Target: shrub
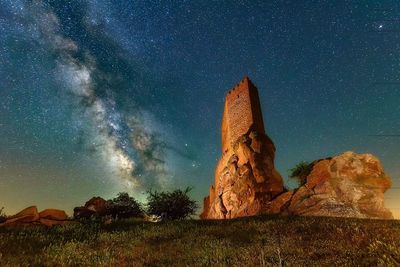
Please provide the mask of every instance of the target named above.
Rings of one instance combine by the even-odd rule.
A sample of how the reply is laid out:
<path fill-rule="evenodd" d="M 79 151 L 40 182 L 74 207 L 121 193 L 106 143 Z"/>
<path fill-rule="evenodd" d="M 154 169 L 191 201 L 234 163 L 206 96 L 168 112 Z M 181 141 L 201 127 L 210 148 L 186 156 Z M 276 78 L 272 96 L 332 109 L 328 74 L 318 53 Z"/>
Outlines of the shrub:
<path fill-rule="evenodd" d="M 140 203 L 136 201 L 133 197 L 130 197 L 128 193 L 124 192 L 119 192 L 116 198 L 107 201 L 106 205 L 107 215 L 111 215 L 114 219 L 117 218 L 123 218 L 142 217 L 143 215 L 143 209 Z"/>
<path fill-rule="evenodd" d="M 188 218 L 189 216 L 194 215 L 196 210 L 198 207 L 196 201 L 192 200 L 187 194 L 192 190 L 188 187 L 183 191 L 179 189 L 175 190 L 172 192 L 166 192 L 148 191 L 148 196 L 147 213 L 156 215 L 160 216 L 165 219 L 171 219 L 171 220 Z"/>
<path fill-rule="evenodd" d="M 311 172 L 314 164 L 308 162 L 302 161 L 299 163 L 293 168 L 289 170 L 289 177 L 298 181 L 300 186 L 304 185 L 307 181 L 307 177 Z"/>

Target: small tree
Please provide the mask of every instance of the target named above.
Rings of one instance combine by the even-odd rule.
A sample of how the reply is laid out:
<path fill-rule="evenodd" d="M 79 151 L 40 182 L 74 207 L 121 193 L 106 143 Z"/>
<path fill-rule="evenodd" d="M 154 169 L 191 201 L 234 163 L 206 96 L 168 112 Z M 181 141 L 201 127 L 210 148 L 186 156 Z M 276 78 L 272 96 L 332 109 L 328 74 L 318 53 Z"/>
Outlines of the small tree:
<path fill-rule="evenodd" d="M 304 185 L 307 181 L 307 177 L 311 172 L 314 164 L 308 162 L 302 161 L 299 163 L 293 168 L 289 170 L 289 177 L 298 181 L 300 186 Z"/>
<path fill-rule="evenodd" d="M 194 214 L 198 207 L 196 202 L 189 197 L 188 194 L 192 189 L 188 187 L 183 191 L 179 189 L 172 192 L 166 192 L 148 191 L 148 205 L 147 212 L 161 217 L 167 219 L 175 220 L 176 219 L 184 219 Z"/>
<path fill-rule="evenodd" d="M 106 207 L 107 211 L 106 213 L 114 218 L 121 218 L 142 217 L 143 215 L 143 209 L 140 203 L 136 201 L 133 197 L 130 197 L 128 193 L 124 192 L 119 192 L 116 198 L 107 201 Z"/>

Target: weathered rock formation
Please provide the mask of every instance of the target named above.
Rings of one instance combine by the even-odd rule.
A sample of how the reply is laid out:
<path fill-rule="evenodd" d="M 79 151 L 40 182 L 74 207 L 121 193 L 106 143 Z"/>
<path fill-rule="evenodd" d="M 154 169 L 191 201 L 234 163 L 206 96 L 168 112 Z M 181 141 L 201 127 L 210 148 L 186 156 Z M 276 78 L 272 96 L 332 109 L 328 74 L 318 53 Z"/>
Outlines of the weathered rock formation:
<path fill-rule="evenodd" d="M 357 154 L 353 152 L 347 152 L 331 159 L 327 159 L 315 162 L 311 172 L 307 177 L 307 182 L 302 186 L 295 190 L 284 193 L 279 196 L 268 204 L 267 213 L 280 213 L 298 215 L 330 216 L 345 217 L 372 218 L 381 218 L 388 219 L 393 218 L 392 214 L 384 205 L 384 192 L 391 187 L 391 179 L 385 173 L 381 164 L 377 158 L 370 154 Z"/>
<path fill-rule="evenodd" d="M 384 193 L 391 185 L 390 177 L 386 175 L 378 159 L 369 154 L 356 154 L 352 152 L 348 152 L 333 158 L 313 162 L 311 173 L 307 176 L 305 184 L 294 190 L 285 193 L 283 186 L 283 180 L 274 167 L 275 146 L 269 137 L 265 134 L 263 121 L 257 89 L 247 77 L 226 94 L 221 130 L 222 134 L 222 155 L 216 167 L 215 174 L 215 184 L 210 187 L 209 195 L 204 200 L 204 209 L 200 217 L 204 219 L 224 219 L 261 214 L 261 213 L 303 215 L 373 218 L 392 218 L 392 214 L 384 205 Z"/>
<path fill-rule="evenodd" d="M 107 201 L 100 197 L 94 197 L 87 201 L 84 206 L 74 208 L 74 218 L 77 219 L 88 218 L 93 217 L 97 217 L 105 215 L 107 211 Z"/>
<path fill-rule="evenodd" d="M 216 167 L 215 174 L 215 185 L 210 187 L 209 196 L 204 199 L 204 210 L 200 217 L 204 219 L 221 219 L 255 215 L 261 213 L 266 207 L 268 202 L 278 195 L 283 192 L 283 179 L 274 167 L 275 145 L 265 133 L 264 126 L 257 89 L 246 76 L 239 84 L 229 91 L 226 97 L 222 125 L 222 156 Z"/>
<path fill-rule="evenodd" d="M 7 218 L 6 222 L 3 224 L 20 223 L 29 223 L 34 222 L 39 220 L 39 214 L 36 206 L 33 206 L 26 208 L 14 215 Z"/>
<path fill-rule="evenodd" d="M 7 226 L 30 225 L 36 225 L 40 224 L 48 226 L 51 226 L 60 224 L 64 224 L 68 219 L 67 215 L 64 210 L 50 209 L 46 209 L 39 213 L 36 206 L 32 206 L 27 208 L 12 216 L 8 217 L 4 223 L 0 224 L 0 226 Z"/>
<path fill-rule="evenodd" d="M 39 214 L 40 220 L 39 218 L 40 223 L 45 225 L 47 226 L 51 226 L 55 225 L 64 224 L 68 219 L 68 217 L 64 210 L 50 209 L 46 209 L 42 211 Z"/>

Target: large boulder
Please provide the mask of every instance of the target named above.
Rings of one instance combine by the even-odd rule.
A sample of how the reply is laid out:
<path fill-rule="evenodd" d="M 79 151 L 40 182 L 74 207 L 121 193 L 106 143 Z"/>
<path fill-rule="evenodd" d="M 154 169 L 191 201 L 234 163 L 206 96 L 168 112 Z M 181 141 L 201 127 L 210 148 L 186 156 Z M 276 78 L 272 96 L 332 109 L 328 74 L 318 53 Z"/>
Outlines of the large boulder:
<path fill-rule="evenodd" d="M 65 211 L 61 210 L 53 209 L 46 209 L 38 213 L 37 206 L 33 206 L 26 208 L 14 215 L 9 217 L 7 217 L 6 221 L 2 224 L 0 224 L 2 226 L 8 226 L 31 225 L 42 225 L 51 226 L 60 224 L 64 224 L 68 219 L 67 215 L 66 215 Z"/>
<path fill-rule="evenodd" d="M 106 212 L 107 208 L 106 206 L 107 202 L 107 201 L 100 197 L 94 197 L 85 203 L 85 207 L 88 209 L 93 211 L 99 214 L 102 214 Z"/>
<path fill-rule="evenodd" d="M 27 208 L 26 208 L 14 215 L 7 218 L 6 222 L 4 223 L 5 225 L 14 224 L 25 224 L 35 222 L 39 220 L 39 214 L 36 206 L 31 206 Z"/>
<path fill-rule="evenodd" d="M 107 201 L 100 197 L 94 197 L 92 198 L 86 202 L 84 206 L 74 208 L 74 218 L 79 219 L 85 218 L 89 218 L 94 216 L 97 217 L 105 215 L 107 212 Z"/>
<path fill-rule="evenodd" d="M 274 169 L 274 162 L 275 148 L 270 138 L 266 135 L 250 129 L 249 132 L 240 137 L 222 157 L 216 168 L 215 177 L 215 186 L 210 187 L 210 195 L 204 199 L 204 210 L 200 217 L 203 219 L 225 219 L 239 217 L 256 215 L 264 212 L 268 202 L 283 192 L 283 180 L 279 173 Z"/>
<path fill-rule="evenodd" d="M 390 177 L 386 175 L 381 164 L 377 158 L 370 154 L 357 154 L 353 152 L 346 152 L 331 159 L 322 160 L 315 163 L 310 174 L 307 177 L 307 182 L 296 190 L 284 194 L 273 200 L 269 205 L 268 213 L 284 213 L 296 215 L 330 216 L 345 217 L 370 218 L 378 218 L 389 219 L 393 218 L 392 214 L 384 205 L 384 192 L 391 187 L 391 181 Z"/>
<path fill-rule="evenodd" d="M 40 219 L 54 220 L 63 221 L 68 219 L 68 217 L 65 211 L 56 209 L 46 209 L 42 211 L 39 214 Z"/>

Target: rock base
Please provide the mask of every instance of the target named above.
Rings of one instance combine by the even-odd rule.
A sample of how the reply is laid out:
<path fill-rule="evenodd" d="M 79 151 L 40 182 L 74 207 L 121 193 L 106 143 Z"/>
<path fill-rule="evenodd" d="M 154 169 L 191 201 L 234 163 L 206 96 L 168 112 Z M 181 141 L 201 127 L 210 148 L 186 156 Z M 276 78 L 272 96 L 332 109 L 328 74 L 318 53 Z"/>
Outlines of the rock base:
<path fill-rule="evenodd" d="M 270 138 L 264 134 L 259 133 L 251 129 L 248 133 L 240 137 L 222 157 L 217 165 L 215 175 L 215 186 L 210 187 L 210 195 L 204 199 L 204 210 L 200 217 L 203 219 L 227 219 L 239 217 L 256 215 L 262 213 L 265 208 L 267 203 L 283 192 L 283 180 L 279 173 L 274 169 L 274 162 L 275 148 Z"/>

